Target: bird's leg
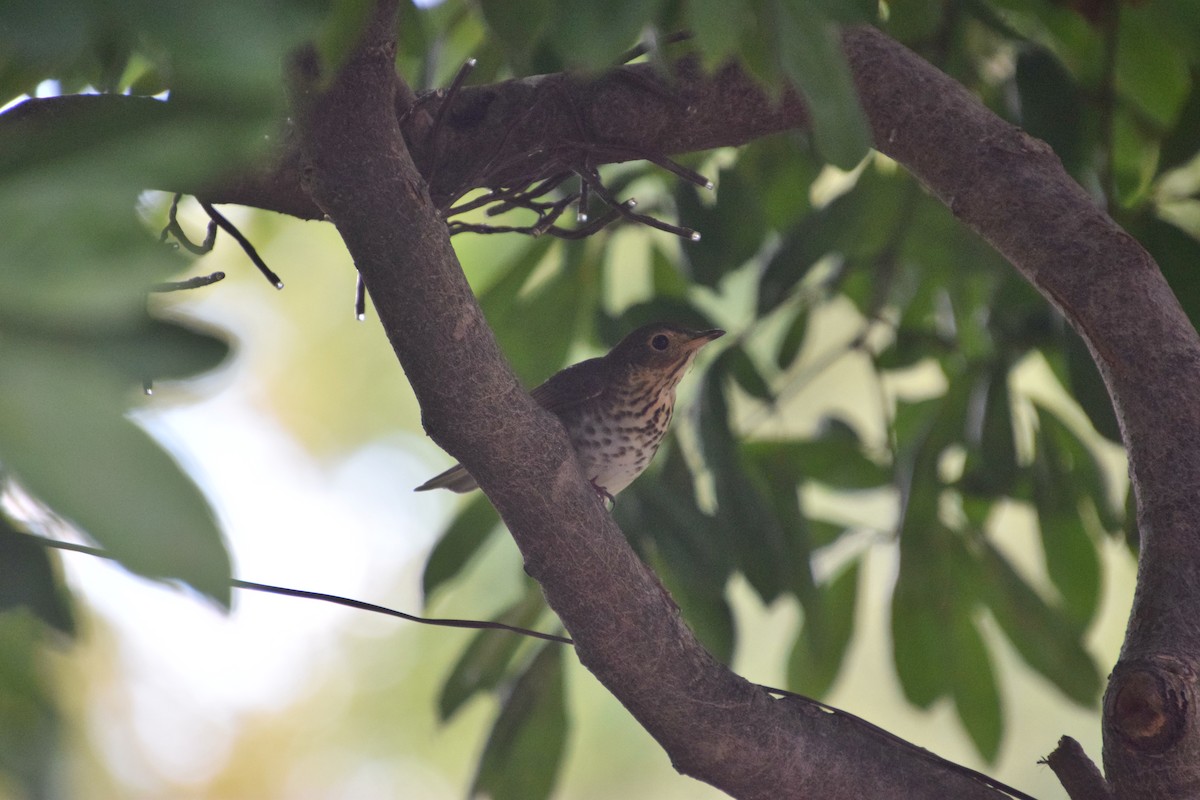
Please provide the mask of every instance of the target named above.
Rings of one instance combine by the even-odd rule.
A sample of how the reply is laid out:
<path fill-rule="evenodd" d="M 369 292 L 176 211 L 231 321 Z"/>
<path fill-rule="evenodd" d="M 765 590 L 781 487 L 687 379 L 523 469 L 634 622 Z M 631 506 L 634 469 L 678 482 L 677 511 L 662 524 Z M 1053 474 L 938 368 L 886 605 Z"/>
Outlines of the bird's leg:
<path fill-rule="evenodd" d="M 590 484 L 605 507 L 610 508 L 609 504 L 615 507 L 615 499 L 613 495 L 609 493 L 606 488 L 597 484 L 594 477 L 588 480 Z"/>

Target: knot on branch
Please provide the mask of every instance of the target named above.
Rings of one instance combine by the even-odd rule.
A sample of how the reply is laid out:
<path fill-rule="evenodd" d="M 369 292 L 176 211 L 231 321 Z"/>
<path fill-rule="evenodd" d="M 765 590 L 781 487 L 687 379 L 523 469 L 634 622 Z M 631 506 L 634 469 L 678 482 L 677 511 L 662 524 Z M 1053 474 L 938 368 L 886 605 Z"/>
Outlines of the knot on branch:
<path fill-rule="evenodd" d="M 1168 656 L 1158 656 L 1119 665 L 1115 670 L 1105 699 L 1105 720 L 1125 746 L 1143 754 L 1157 754 L 1165 752 L 1177 743 L 1185 731 L 1193 704 L 1197 674 L 1193 667 L 1178 659 Z"/>

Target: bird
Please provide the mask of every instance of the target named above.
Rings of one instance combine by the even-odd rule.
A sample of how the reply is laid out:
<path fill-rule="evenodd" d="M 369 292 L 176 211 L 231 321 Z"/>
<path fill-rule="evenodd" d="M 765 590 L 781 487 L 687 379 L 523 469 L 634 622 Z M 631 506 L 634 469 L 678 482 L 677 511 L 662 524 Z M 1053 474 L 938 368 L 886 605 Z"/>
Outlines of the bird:
<path fill-rule="evenodd" d="M 673 414 L 677 386 L 702 347 L 725 334 L 722 329 L 694 330 L 667 322 L 654 322 L 632 331 L 605 356 L 589 359 L 563 369 L 531 391 L 532 399 L 563 422 L 583 473 L 601 499 L 610 502 L 646 469 L 662 442 Z M 442 488 L 461 493 L 478 488 L 475 480 L 460 463 L 416 487 L 415 492 Z"/>

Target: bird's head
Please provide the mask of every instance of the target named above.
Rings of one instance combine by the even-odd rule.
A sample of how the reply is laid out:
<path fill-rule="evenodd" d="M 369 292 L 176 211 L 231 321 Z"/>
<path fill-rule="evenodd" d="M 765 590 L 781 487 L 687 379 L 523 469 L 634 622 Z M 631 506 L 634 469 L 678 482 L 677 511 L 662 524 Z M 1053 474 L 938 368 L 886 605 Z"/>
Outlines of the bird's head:
<path fill-rule="evenodd" d="M 725 332 L 719 329 L 696 331 L 672 323 L 658 322 L 642 326 L 625 337 L 606 357 L 620 369 L 665 378 L 671 387 L 676 384 L 701 348 L 706 344 L 722 336 Z"/>

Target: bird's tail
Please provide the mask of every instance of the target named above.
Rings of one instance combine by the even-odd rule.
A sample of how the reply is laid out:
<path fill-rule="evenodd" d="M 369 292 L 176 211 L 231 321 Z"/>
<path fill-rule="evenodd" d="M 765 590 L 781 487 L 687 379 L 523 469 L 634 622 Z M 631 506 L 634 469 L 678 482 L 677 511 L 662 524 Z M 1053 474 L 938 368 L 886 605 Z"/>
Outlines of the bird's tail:
<path fill-rule="evenodd" d="M 416 488 L 414 491 L 425 491 L 443 488 L 459 493 L 471 491 L 477 488 L 477 483 L 467 470 L 459 463 L 449 469 L 435 476 Z"/>

